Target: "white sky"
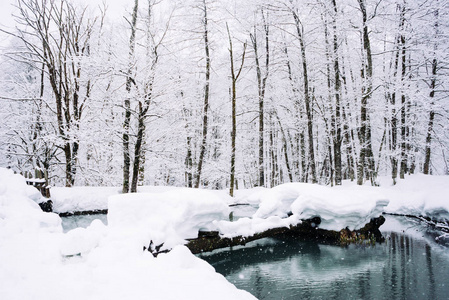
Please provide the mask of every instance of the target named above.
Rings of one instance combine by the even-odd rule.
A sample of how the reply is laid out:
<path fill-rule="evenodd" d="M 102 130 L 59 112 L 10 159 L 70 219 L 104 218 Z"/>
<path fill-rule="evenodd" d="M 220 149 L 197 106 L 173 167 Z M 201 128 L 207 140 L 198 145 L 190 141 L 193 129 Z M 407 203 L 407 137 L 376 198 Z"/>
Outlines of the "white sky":
<path fill-rule="evenodd" d="M 123 18 L 126 10 L 130 13 L 130 8 L 133 4 L 133 0 L 72 0 L 75 2 L 87 4 L 92 8 L 97 7 L 104 2 L 108 7 L 108 17 L 112 19 Z M 14 12 L 14 6 L 17 0 L 0 0 L 0 28 L 8 30 L 14 28 L 14 20 L 12 16 Z M 0 49 L 7 45 L 8 40 L 6 35 L 0 32 Z"/>
<path fill-rule="evenodd" d="M 9 0 L 0 0 L 0 24 L 2 27 L 7 26 L 11 26 L 12 22 L 13 21 L 11 16 L 13 9 L 12 3 L 15 1 Z"/>
<path fill-rule="evenodd" d="M 75 2 L 83 3 L 87 4 L 91 7 L 101 5 L 104 1 L 108 7 L 108 15 L 112 18 L 118 17 L 122 17 L 125 9 L 130 8 L 133 4 L 133 0 L 72 0 Z M 13 26 L 13 21 L 12 14 L 14 10 L 14 4 L 17 0 L 0 0 L 0 26 Z"/>

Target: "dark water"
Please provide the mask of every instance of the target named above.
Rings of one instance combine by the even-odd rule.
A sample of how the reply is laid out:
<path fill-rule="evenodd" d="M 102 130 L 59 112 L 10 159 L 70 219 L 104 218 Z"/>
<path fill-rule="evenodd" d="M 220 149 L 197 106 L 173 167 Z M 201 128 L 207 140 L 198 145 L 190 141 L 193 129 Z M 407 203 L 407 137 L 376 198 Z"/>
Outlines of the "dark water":
<path fill-rule="evenodd" d="M 314 242 L 302 242 L 291 240 L 281 240 L 267 239 L 252 243 L 244 247 L 218 251 L 201 257 L 215 267 L 216 271 L 222 274 L 232 283 L 241 289 L 247 290 L 259 299 L 449 299 L 449 248 L 436 244 L 433 236 L 439 233 L 428 229 L 426 225 L 407 221 L 395 232 L 384 232 L 387 242 L 373 246 L 356 246 L 342 247 L 318 244 Z"/>
<path fill-rule="evenodd" d="M 345 299 L 449 299 L 449 238 L 437 229 L 417 220 L 400 217 L 387 216 L 386 229 L 383 233 L 387 239 L 385 243 L 372 246 L 355 246 L 343 247 L 319 244 L 315 242 L 302 242 L 289 239 L 280 240 L 266 239 L 250 243 L 243 247 L 219 250 L 200 257 L 209 262 L 220 273 L 239 288 L 246 290 L 259 299 Z M 106 215 L 95 215 L 91 216 L 75 216 L 63 218 L 64 231 L 79 227 L 87 227 L 95 219 L 100 219 L 107 225 Z M 238 218 L 247 212 L 237 212 L 234 217 Z"/>

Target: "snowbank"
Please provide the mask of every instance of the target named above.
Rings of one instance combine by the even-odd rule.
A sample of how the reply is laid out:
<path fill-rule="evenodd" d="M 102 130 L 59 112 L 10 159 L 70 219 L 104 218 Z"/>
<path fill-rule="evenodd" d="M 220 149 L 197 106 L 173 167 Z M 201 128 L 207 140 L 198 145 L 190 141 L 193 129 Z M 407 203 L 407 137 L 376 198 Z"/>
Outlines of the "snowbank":
<path fill-rule="evenodd" d="M 198 237 L 198 229 L 211 230 L 215 229 L 211 221 L 217 220 L 221 220 L 229 217 L 229 206 L 219 197 L 217 197 L 215 193 L 205 190 L 182 188 L 161 193 L 144 193 L 117 195 L 109 198 L 108 222 L 110 229 L 118 234 L 127 235 L 133 235 L 142 242 L 141 246 L 148 246 L 150 239 L 157 245 L 164 243 L 164 248 L 170 249 L 176 245 L 185 244 L 185 239 Z"/>
<path fill-rule="evenodd" d="M 409 176 L 402 180 L 397 180 L 397 184 L 392 187 L 391 181 L 384 178 L 381 182 L 381 189 L 391 202 L 385 209 L 385 212 L 390 213 L 430 217 L 442 221 L 449 221 L 449 176 L 438 176 L 418 174 Z"/>
<path fill-rule="evenodd" d="M 373 187 L 369 185 L 359 186 L 352 182 L 346 182 L 341 186 L 331 187 L 301 183 L 288 183 L 270 189 L 258 188 L 242 191 L 237 196 L 236 203 L 260 204 L 252 219 L 239 220 L 233 224 L 223 221 L 216 223 L 227 235 L 233 232 L 244 235 L 249 235 L 272 224 L 288 224 L 298 219 L 305 219 L 318 216 L 323 220 L 319 228 L 331 230 L 339 230 L 347 227 L 352 230 L 357 229 L 369 222 L 371 218 L 379 216 L 382 212 L 429 217 L 441 221 L 449 221 L 449 176 L 435 176 L 416 174 L 417 175 L 406 176 L 406 180 L 397 180 L 397 184 L 393 186 L 390 178 L 380 178 L 381 187 Z M 293 216 L 280 222 L 272 216 L 286 218 L 290 212 Z"/>
<path fill-rule="evenodd" d="M 40 232 L 41 228 L 46 228 L 48 232 L 62 232 L 61 219 L 56 215 L 43 213 L 37 202 L 40 202 L 42 197 L 40 193 L 36 188 L 27 185 L 24 177 L 18 174 L 14 174 L 11 170 L 0 168 L 0 242 L 6 235 L 15 234 L 34 234 Z"/>
<path fill-rule="evenodd" d="M 119 195 L 121 194 L 121 187 L 80 187 L 76 186 L 71 188 L 63 187 L 51 187 L 51 198 L 53 202 L 53 211 L 57 213 L 73 212 L 78 211 L 91 211 L 108 209 L 108 200 L 110 196 Z M 138 193 L 149 193 L 154 194 L 183 189 L 178 187 L 158 186 L 138 186 Z M 221 190 L 219 191 L 209 191 L 230 205 L 235 199 L 229 196 L 226 191 Z M 246 203 L 246 199 L 242 200 Z"/>
<path fill-rule="evenodd" d="M 330 230 L 340 230 L 347 227 L 351 230 L 362 228 L 372 218 L 380 216 L 384 208 L 388 203 L 387 198 L 378 190 L 368 187 L 363 187 L 354 186 L 350 188 L 340 187 L 331 187 L 301 183 L 287 183 L 267 190 L 262 193 L 258 192 L 252 197 L 257 197 L 260 202 L 259 208 L 254 215 L 255 218 L 265 218 L 269 216 L 274 216 L 285 217 L 290 212 L 299 219 L 308 219 L 317 216 L 321 218 L 322 222 L 319 228 Z"/>
<path fill-rule="evenodd" d="M 223 237 L 229 237 L 229 238 L 241 235 L 242 236 L 251 236 L 258 233 L 274 228 L 287 227 L 301 223 L 300 219 L 296 214 L 287 218 L 281 218 L 277 216 L 273 216 L 266 218 L 259 218 L 255 217 L 251 218 L 246 217 L 238 219 L 237 221 L 233 222 L 223 220 L 219 221 L 213 221 L 219 231 Z"/>
<path fill-rule="evenodd" d="M 339 230 L 346 227 L 357 229 L 383 212 L 420 215 L 449 220 L 449 177 L 416 175 L 398 181 L 396 187 L 384 182 L 380 188 L 350 184 L 332 188 L 323 186 L 299 183 L 286 184 L 270 189 L 259 188 L 237 191 L 236 203 L 249 203 L 260 206 L 251 218 L 241 218 L 234 222 L 227 221 L 229 210 L 228 205 L 231 199 L 222 191 L 213 191 L 179 188 L 144 187 L 139 194 L 119 195 L 119 188 L 101 188 L 85 187 L 69 188 L 52 188 L 56 211 L 91 210 L 109 208 L 108 227 L 96 219 L 88 228 L 77 228 L 63 235 L 60 218 L 55 214 L 42 212 L 36 202 L 41 202 L 41 196 L 35 188 L 26 185 L 25 179 L 9 170 L 0 168 L 0 295 L 0 299 L 138 299 L 255 299 L 248 293 L 237 289 L 207 263 L 192 255 L 188 249 L 182 245 L 186 239 L 196 237 L 199 229 L 211 230 L 216 228 L 223 236 L 250 235 L 272 228 L 297 224 L 300 220 L 318 216 L 322 219 L 321 228 Z M 152 240 L 154 244 L 164 243 L 164 248 L 172 248 L 171 252 L 154 258 L 151 253 L 141 250 Z"/>
<path fill-rule="evenodd" d="M 434 176 L 418 174 L 407 176 L 405 180 L 398 180 L 394 187 L 390 178 L 384 177 L 379 178 L 382 187 L 372 187 L 368 185 L 361 187 L 352 182 L 344 182 L 343 186 L 330 188 L 316 185 L 298 183 L 282 185 L 271 189 L 260 187 L 235 191 L 236 196 L 232 198 L 228 196 L 226 191 L 208 191 L 228 204 L 243 203 L 261 206 L 255 217 L 262 218 L 273 215 L 285 217 L 287 212 L 291 212 L 295 207 L 298 214 L 300 209 L 304 209 L 303 215 L 309 215 L 318 210 L 323 214 L 328 214 L 327 219 L 331 218 L 335 210 L 339 211 L 346 220 L 343 208 L 350 209 L 354 208 L 359 212 L 353 217 L 365 212 L 358 207 L 351 206 L 356 203 L 355 199 L 360 199 L 360 203 L 369 203 L 365 209 L 373 208 L 373 199 L 380 200 L 379 207 L 384 204 L 383 200 L 389 200 L 389 204 L 383 210 L 388 213 L 407 214 L 419 216 L 426 216 L 442 220 L 449 220 L 449 203 L 446 199 L 449 194 L 449 176 Z M 54 187 L 51 190 L 54 211 L 58 213 L 67 212 L 107 209 L 109 196 L 119 195 L 121 191 L 119 187 L 74 187 L 70 188 Z M 149 193 L 153 194 L 181 190 L 176 187 L 144 186 L 138 188 L 139 193 Z M 40 196 L 34 188 L 26 187 L 31 196 L 37 203 Z M 317 206 L 312 208 L 312 202 Z M 352 224 L 358 223 L 352 220 Z M 296 199 L 301 196 L 302 200 Z M 293 202 L 297 203 L 292 207 Z M 332 211 L 330 214 L 326 210 Z"/>
<path fill-rule="evenodd" d="M 59 213 L 81 211 L 90 211 L 107 209 L 108 196 L 119 194 L 121 188 L 115 187 L 73 187 L 69 188 L 63 187 L 51 187 L 51 197 L 53 204 L 53 212 Z"/>
<path fill-rule="evenodd" d="M 62 233 L 61 220 L 56 214 L 42 212 L 36 202 L 40 196 L 35 189 L 26 185 L 24 178 L 0 167 L 0 299 L 75 299 L 177 299 L 256 299 L 247 292 L 239 290 L 204 261 L 196 257 L 184 246 L 176 246 L 169 254 L 162 254 L 155 259 L 150 252 L 144 251 L 135 236 L 123 236 L 97 220 L 85 229 L 78 228 L 65 234 Z"/>
<path fill-rule="evenodd" d="M 334 188 L 302 183 L 291 183 L 281 185 L 271 189 L 258 189 L 241 193 L 241 197 L 250 202 L 259 204 L 259 208 L 254 214 L 252 218 L 241 218 L 234 222 L 228 221 L 229 209 L 226 202 L 215 192 L 204 190 L 181 188 L 162 193 L 142 193 L 111 196 L 109 202 L 108 223 L 111 231 L 118 236 L 125 238 L 132 236 L 137 248 L 148 247 L 150 240 L 155 246 L 164 243 L 163 249 L 170 249 L 175 246 L 186 243 L 186 239 L 196 238 L 199 230 L 218 230 L 223 237 L 248 236 L 273 228 L 286 227 L 300 223 L 302 219 L 307 219 L 317 216 L 321 218 L 320 228 L 337 231 L 347 227 L 352 230 L 361 228 L 373 218 L 380 216 L 388 202 L 379 190 L 368 187 Z"/>

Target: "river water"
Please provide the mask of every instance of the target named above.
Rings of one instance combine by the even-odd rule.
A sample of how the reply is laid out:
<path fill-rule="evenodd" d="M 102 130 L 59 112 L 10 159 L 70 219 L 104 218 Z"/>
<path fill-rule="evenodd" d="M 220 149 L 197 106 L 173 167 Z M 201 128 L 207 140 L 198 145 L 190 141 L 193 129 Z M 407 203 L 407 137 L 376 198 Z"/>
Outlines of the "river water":
<path fill-rule="evenodd" d="M 383 232 L 387 242 L 373 246 L 352 245 L 345 247 L 319 244 L 315 242 L 302 242 L 289 239 L 278 240 L 268 239 L 250 243 L 245 246 L 232 249 L 216 251 L 201 257 L 212 265 L 234 285 L 251 293 L 259 299 L 408 299 L 449 299 L 449 248 L 435 242 L 435 237 L 441 233 L 430 228 L 425 224 L 402 217 L 387 216 L 387 226 L 396 230 Z"/>
<path fill-rule="evenodd" d="M 449 238 L 440 238 L 438 244 L 435 238 L 442 235 L 441 231 L 417 220 L 402 217 L 386 216 L 387 222 L 381 228 L 383 234 L 386 238 L 386 242 L 372 246 L 351 245 L 347 247 L 334 246 L 288 239 L 265 239 L 249 243 L 245 246 L 217 250 L 211 253 L 199 255 L 237 287 L 251 293 L 259 299 L 406 299 L 449 299 Z M 106 215 L 76 216 L 63 218 L 64 231 L 77 227 L 87 227 L 93 219 L 100 218 L 105 223 Z"/>
<path fill-rule="evenodd" d="M 61 217 L 62 221 L 63 232 L 65 233 L 71 230 L 79 227 L 86 228 L 91 224 L 93 220 L 98 219 L 104 223 L 106 226 L 107 224 L 107 215 L 105 214 L 95 214 L 91 215 L 74 215 L 65 217 Z"/>

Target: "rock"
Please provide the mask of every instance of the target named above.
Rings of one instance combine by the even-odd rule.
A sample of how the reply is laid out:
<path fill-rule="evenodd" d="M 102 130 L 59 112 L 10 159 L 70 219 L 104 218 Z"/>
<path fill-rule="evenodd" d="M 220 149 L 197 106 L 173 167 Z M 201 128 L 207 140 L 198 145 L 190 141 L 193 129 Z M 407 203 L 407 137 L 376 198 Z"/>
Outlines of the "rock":
<path fill-rule="evenodd" d="M 46 200 L 48 201 L 40 202 L 39 205 L 42 210 L 42 211 L 47 212 L 51 212 L 53 211 L 52 207 L 53 209 L 53 204 L 52 200 Z"/>

